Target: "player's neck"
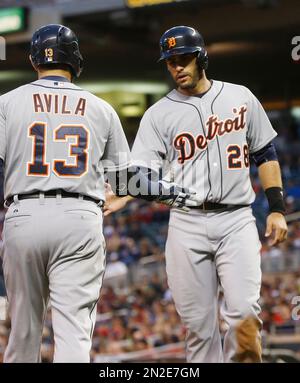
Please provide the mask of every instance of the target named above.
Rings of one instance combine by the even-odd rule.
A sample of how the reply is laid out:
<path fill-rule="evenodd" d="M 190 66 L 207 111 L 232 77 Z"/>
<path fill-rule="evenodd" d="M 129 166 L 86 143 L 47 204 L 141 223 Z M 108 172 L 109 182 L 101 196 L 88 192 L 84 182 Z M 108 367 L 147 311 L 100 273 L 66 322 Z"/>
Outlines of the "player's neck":
<path fill-rule="evenodd" d="M 204 71 L 203 71 L 199 80 L 194 88 L 189 88 L 183 89 L 179 87 L 177 89 L 179 92 L 187 96 L 191 96 L 201 94 L 207 92 L 210 88 L 212 84 L 211 83 L 207 78 Z"/>
<path fill-rule="evenodd" d="M 46 70 L 38 71 L 38 79 L 40 79 L 44 77 L 51 76 L 65 77 L 66 78 L 70 81 L 72 81 L 71 75 L 70 72 L 62 69 L 57 69 L 53 70 Z"/>

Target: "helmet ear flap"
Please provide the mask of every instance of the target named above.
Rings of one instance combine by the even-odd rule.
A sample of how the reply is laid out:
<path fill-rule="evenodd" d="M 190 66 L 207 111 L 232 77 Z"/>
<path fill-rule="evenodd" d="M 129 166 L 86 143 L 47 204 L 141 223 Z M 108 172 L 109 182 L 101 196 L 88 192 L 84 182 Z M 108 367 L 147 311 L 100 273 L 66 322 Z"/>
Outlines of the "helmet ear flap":
<path fill-rule="evenodd" d="M 206 70 L 208 66 L 208 55 L 206 50 L 204 48 L 203 50 L 199 51 L 197 57 L 197 62 L 199 70 Z"/>

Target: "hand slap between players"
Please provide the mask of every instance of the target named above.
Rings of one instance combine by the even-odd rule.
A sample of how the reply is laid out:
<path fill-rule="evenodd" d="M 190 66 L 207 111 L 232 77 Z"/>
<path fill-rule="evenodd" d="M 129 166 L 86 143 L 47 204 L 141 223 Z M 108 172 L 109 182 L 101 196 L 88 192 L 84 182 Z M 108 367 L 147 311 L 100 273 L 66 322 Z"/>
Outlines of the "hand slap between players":
<path fill-rule="evenodd" d="M 162 195 L 156 200 L 156 202 L 164 204 L 174 208 L 180 209 L 187 212 L 189 211 L 191 207 L 195 207 L 201 205 L 202 201 L 195 191 L 193 191 L 190 189 L 182 189 L 182 191 L 177 190 L 175 194 L 171 197 Z M 104 217 L 125 207 L 126 205 L 133 197 L 129 195 L 122 197 L 118 197 L 113 191 L 109 183 L 105 183 L 105 195 L 106 201 L 103 209 Z M 178 188 L 177 184 L 175 188 L 176 189 Z"/>
<path fill-rule="evenodd" d="M 265 236 L 268 237 L 273 233 L 274 235 L 273 239 L 270 241 L 269 245 L 272 246 L 276 245 L 282 242 L 287 239 L 287 225 L 286 221 L 284 217 L 281 213 L 273 212 L 267 218 L 267 222 Z"/>

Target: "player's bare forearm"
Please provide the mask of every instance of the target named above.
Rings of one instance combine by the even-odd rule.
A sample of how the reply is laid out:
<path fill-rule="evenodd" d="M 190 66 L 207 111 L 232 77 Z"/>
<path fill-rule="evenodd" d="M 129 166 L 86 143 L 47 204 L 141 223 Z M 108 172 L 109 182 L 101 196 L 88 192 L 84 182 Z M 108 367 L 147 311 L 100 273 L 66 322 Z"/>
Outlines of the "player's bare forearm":
<path fill-rule="evenodd" d="M 273 212 L 271 211 L 267 218 L 265 236 L 268 237 L 273 236 L 269 243 L 271 247 L 272 246 L 284 241 L 287 237 L 287 225 L 283 213 L 276 211 Z M 269 161 L 260 165 L 258 169 L 260 181 L 262 186 L 265 191 L 271 188 L 282 188 L 282 183 L 280 167 L 278 161 Z"/>
<path fill-rule="evenodd" d="M 261 184 L 264 190 L 265 190 L 271 187 L 281 187 L 282 189 L 282 183 L 280 167 L 278 161 L 269 161 L 262 164 L 258 167 L 258 171 Z"/>

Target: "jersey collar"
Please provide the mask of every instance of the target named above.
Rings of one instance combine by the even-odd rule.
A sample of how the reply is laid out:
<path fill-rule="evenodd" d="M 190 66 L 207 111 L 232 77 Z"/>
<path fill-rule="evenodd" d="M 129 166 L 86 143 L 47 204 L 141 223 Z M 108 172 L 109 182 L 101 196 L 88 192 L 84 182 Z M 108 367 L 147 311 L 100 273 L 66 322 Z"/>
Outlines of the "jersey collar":
<path fill-rule="evenodd" d="M 204 98 L 202 97 L 208 98 L 209 96 L 209 98 L 214 96 L 222 84 L 220 81 L 212 80 L 208 80 L 211 81 L 211 87 L 205 92 L 199 95 L 200 94 L 190 95 L 186 95 L 180 92 L 176 89 L 173 89 L 168 95 L 176 96 L 177 99 L 183 101 L 195 99 L 195 100 Z"/>
<path fill-rule="evenodd" d="M 55 81 L 64 82 L 68 82 L 70 83 L 69 79 L 65 78 L 67 77 L 61 76 L 44 76 L 46 77 L 41 77 L 40 80 L 46 80 Z"/>
<path fill-rule="evenodd" d="M 202 93 L 196 94 L 193 96 L 201 98 L 210 91 L 213 85 L 213 80 L 209 80 L 210 82 L 210 86 L 206 91 Z"/>

